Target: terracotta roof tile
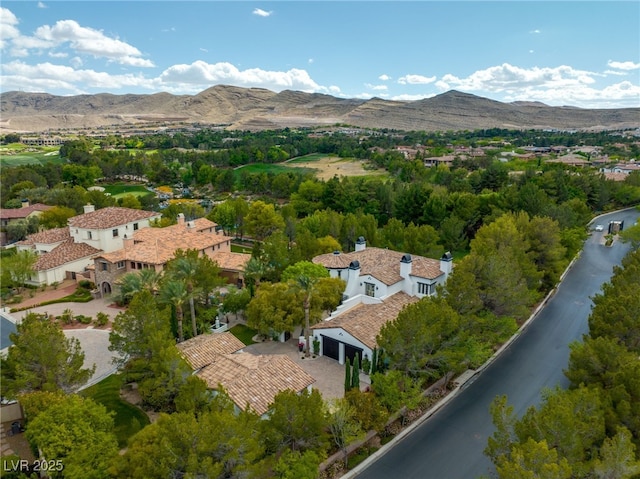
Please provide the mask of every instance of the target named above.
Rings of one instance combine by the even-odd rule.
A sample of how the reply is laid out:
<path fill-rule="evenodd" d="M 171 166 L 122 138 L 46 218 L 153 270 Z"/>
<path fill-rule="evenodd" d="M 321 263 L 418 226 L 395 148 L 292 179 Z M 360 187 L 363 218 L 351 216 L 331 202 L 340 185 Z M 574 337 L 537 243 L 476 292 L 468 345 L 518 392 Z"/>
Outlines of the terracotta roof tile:
<path fill-rule="evenodd" d="M 203 250 L 231 240 L 231 237 L 207 232 L 200 232 L 195 228 L 191 228 L 185 223 L 162 228 L 144 228 L 135 232 L 133 236 L 134 245 L 127 245 L 122 249 L 101 255 L 101 257 L 112 263 L 125 260 L 159 265 L 164 264 L 173 258 L 177 249 L 190 249 Z"/>
<path fill-rule="evenodd" d="M 74 243 L 71 238 L 53 249 L 52 251 L 39 256 L 34 266 L 35 271 L 48 270 L 60 266 L 64 264 L 84 258 L 89 258 L 98 254 L 102 251 L 84 243 Z"/>
<path fill-rule="evenodd" d="M 27 207 L 3 209 L 0 208 L 0 219 L 16 219 L 27 218 L 31 214 L 35 212 L 40 212 L 45 211 L 53 207 L 48 205 L 37 203 Z"/>
<path fill-rule="evenodd" d="M 73 227 L 93 229 L 106 229 L 111 228 L 128 223 L 161 216 L 160 213 L 146 211 L 134 209 L 118 207 L 107 207 L 91 212 L 72 217 L 68 221 L 69 226 Z"/>
<path fill-rule="evenodd" d="M 244 271 L 247 263 L 252 256 L 249 254 L 229 252 L 221 252 L 215 252 L 212 258 L 218 265 L 221 269 L 229 271 Z"/>
<path fill-rule="evenodd" d="M 243 349 L 246 346 L 230 332 L 212 334 L 203 334 L 192 338 L 177 344 L 177 346 L 185 359 L 191 366 L 194 370 L 198 370 L 208 365 L 213 363 L 218 355 L 231 354 Z"/>
<path fill-rule="evenodd" d="M 331 319 L 315 324 L 311 329 L 341 328 L 353 336 L 368 347 L 372 349 L 377 346 L 377 337 L 382 327 L 388 322 L 396 319 L 399 313 L 405 306 L 419 301 L 419 298 L 410 296 L 401 292 L 390 296 L 381 303 L 377 304 L 360 304 Z"/>
<path fill-rule="evenodd" d="M 49 229 L 29 235 L 26 239 L 17 243 L 19 245 L 34 245 L 38 243 L 41 244 L 53 244 L 71 239 L 69 227 L 66 227 Z"/>
<path fill-rule="evenodd" d="M 315 382 L 315 379 L 306 372 L 286 355 L 255 355 L 248 353 L 235 353 L 221 356 L 212 364 L 199 371 L 197 375 L 207 382 L 209 388 L 216 389 L 222 385 L 236 405 L 243 410 L 249 407 L 261 416 L 268 411 L 276 395 L 282 391 L 289 390 L 300 392 Z"/>
<path fill-rule="evenodd" d="M 373 247 L 368 247 L 361 251 L 337 254 L 332 252 L 314 257 L 312 261 L 328 268 L 342 269 L 348 267 L 351 262 L 357 260 L 360 264 L 361 270 L 360 275 L 370 275 L 388 285 L 394 284 L 402 280 L 400 273 L 400 261 L 405 253 Z M 412 275 L 428 279 L 434 279 L 444 274 L 440 269 L 440 261 L 412 254 Z"/>

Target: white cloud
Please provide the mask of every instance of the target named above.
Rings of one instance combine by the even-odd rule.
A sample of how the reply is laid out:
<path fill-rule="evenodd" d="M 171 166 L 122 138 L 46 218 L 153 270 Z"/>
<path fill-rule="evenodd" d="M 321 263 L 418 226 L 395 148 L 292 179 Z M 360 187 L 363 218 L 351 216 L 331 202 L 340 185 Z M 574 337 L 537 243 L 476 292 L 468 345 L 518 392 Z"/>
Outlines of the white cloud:
<path fill-rule="evenodd" d="M 114 75 L 104 72 L 97 72 L 93 70 L 82 70 L 67 66 L 45 63 L 30 65 L 20 61 L 14 61 L 3 64 L 2 84 L 4 90 L 19 89 L 30 91 L 57 91 L 64 90 L 74 94 L 84 93 L 89 89 L 98 89 L 102 91 L 132 87 L 153 89 L 153 81 L 146 79 L 141 75 L 128 74 L 120 75 Z"/>
<path fill-rule="evenodd" d="M 49 57 L 54 58 L 64 58 L 68 57 L 68 54 L 64 52 L 60 52 L 50 51 L 48 54 Z"/>
<path fill-rule="evenodd" d="M 48 8 L 47 5 L 40 1 L 39 1 L 37 5 L 39 9 L 44 9 Z"/>
<path fill-rule="evenodd" d="M 309 58 L 308 60 L 308 64 L 313 64 L 315 60 L 313 58 Z"/>
<path fill-rule="evenodd" d="M 616 69 L 628 71 L 631 70 L 640 69 L 640 63 L 635 63 L 631 61 L 620 62 L 609 60 L 608 62 L 608 66 Z"/>
<path fill-rule="evenodd" d="M 378 78 L 378 79 L 382 81 L 387 81 L 391 80 L 391 77 L 385 74 L 380 75 Z"/>
<path fill-rule="evenodd" d="M 153 61 L 141 58 L 142 54 L 137 48 L 116 38 L 110 38 L 101 31 L 81 26 L 74 20 L 60 20 L 53 26 L 45 25 L 37 28 L 33 37 L 20 36 L 13 39 L 13 44 L 16 51 L 34 49 L 42 49 L 51 48 L 68 43 L 77 53 L 90 55 L 105 58 L 120 64 L 141 67 L 154 67 Z"/>
<path fill-rule="evenodd" d="M 413 74 L 409 74 L 399 78 L 397 83 L 404 85 L 408 84 L 412 85 L 417 84 L 427 84 L 432 83 L 436 81 L 436 77 L 427 77 L 420 75 Z"/>
<path fill-rule="evenodd" d="M 76 68 L 76 69 L 81 67 L 83 64 L 83 62 L 81 58 L 77 56 L 71 59 L 70 62 L 69 62 L 72 67 Z"/>
<path fill-rule="evenodd" d="M 0 7 L 0 49 L 5 49 L 9 42 L 21 35 L 17 27 L 19 22 L 16 16 L 8 9 Z"/>
<path fill-rule="evenodd" d="M 271 11 L 266 11 L 259 8 L 255 8 L 252 13 L 255 15 L 263 17 L 267 17 L 271 16 L 273 12 Z"/>
<path fill-rule="evenodd" d="M 396 95 L 391 97 L 390 99 L 396 101 L 416 101 L 435 96 L 435 94 L 418 94 L 412 95 L 406 94 L 402 94 L 400 95 Z"/>
<path fill-rule="evenodd" d="M 297 69 L 291 69 L 287 71 L 269 71 L 256 68 L 241 70 L 229 63 L 224 62 L 213 64 L 209 64 L 203 61 L 197 61 L 190 64 L 177 64 L 163 71 L 158 79 L 162 85 L 172 85 L 177 87 L 178 85 L 193 86 L 198 85 L 203 88 L 218 84 L 226 84 L 244 87 L 257 87 L 269 89 L 276 92 L 288 89 L 311 92 L 327 90 L 314 82 L 305 70 Z"/>
<path fill-rule="evenodd" d="M 366 84 L 365 86 L 369 89 L 377 91 L 384 91 L 388 90 L 388 86 L 386 85 L 378 85 Z"/>
<path fill-rule="evenodd" d="M 203 49 L 202 47 L 198 49 L 203 52 L 208 53 L 208 49 L 204 48 Z"/>
<path fill-rule="evenodd" d="M 528 33 L 536 34 L 540 34 L 541 32 L 541 30 L 537 29 L 533 29 L 535 30 L 532 30 Z"/>

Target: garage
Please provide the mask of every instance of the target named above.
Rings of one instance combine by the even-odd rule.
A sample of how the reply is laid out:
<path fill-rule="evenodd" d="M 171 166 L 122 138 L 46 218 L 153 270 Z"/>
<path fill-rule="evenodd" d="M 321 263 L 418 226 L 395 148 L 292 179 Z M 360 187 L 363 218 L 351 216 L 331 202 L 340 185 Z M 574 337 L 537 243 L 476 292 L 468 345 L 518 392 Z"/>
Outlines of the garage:
<path fill-rule="evenodd" d="M 353 364 L 355 356 L 358 355 L 359 359 L 359 363 L 362 364 L 362 361 L 363 349 L 359 348 L 357 348 L 349 344 L 344 343 L 345 357 L 345 361 L 347 357 L 350 361 L 352 365 Z"/>
<path fill-rule="evenodd" d="M 335 360 L 339 361 L 339 341 L 328 337 L 324 335 L 321 335 L 322 339 L 322 344 L 323 348 L 322 352 L 323 356 L 329 357 Z"/>

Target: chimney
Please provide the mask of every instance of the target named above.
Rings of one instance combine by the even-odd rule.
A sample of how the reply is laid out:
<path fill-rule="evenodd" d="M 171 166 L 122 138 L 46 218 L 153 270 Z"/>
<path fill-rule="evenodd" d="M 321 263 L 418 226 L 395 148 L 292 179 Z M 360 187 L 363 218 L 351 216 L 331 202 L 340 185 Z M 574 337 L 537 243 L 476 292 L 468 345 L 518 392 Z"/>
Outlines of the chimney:
<path fill-rule="evenodd" d="M 21 202 L 21 207 L 23 208 L 27 208 L 31 205 L 30 204 L 28 199 L 22 199 Z"/>
<path fill-rule="evenodd" d="M 177 224 L 180 225 L 184 224 L 185 220 L 185 217 L 183 213 L 179 213 L 177 216 Z"/>
<path fill-rule="evenodd" d="M 410 254 L 404 254 L 400 261 L 400 276 L 405 279 L 408 279 L 412 271 L 412 259 Z"/>
<path fill-rule="evenodd" d="M 86 204 L 88 205 L 84 205 L 84 212 L 85 214 L 90 213 L 95 211 L 95 206 L 91 204 Z"/>
<path fill-rule="evenodd" d="M 134 244 L 134 240 L 133 237 L 128 237 L 128 235 L 126 233 L 123 238 L 123 247 L 126 251 L 127 250 Z"/>
<path fill-rule="evenodd" d="M 445 277 L 449 275 L 451 273 L 453 264 L 452 261 L 452 256 L 450 252 L 445 252 L 447 253 L 444 253 L 440 260 L 440 269 L 445 273 Z"/>
<path fill-rule="evenodd" d="M 360 269 L 361 269 L 359 261 L 355 260 L 350 263 L 347 273 L 347 284 L 345 289 L 345 293 L 348 297 L 352 297 L 358 293 L 359 283 Z"/>
<path fill-rule="evenodd" d="M 362 236 L 360 236 L 357 240 L 355 244 L 355 252 L 357 252 L 365 250 L 366 246 L 366 242 L 364 237 Z"/>

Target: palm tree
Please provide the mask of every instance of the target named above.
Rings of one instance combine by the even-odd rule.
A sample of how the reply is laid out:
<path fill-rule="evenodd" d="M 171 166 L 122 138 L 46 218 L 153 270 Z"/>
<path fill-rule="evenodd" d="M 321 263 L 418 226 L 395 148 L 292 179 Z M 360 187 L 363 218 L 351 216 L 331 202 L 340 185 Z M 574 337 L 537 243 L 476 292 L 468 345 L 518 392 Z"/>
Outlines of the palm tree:
<path fill-rule="evenodd" d="M 251 257 L 247 263 L 244 269 L 244 277 L 249 287 L 251 297 L 253 297 L 255 293 L 255 290 L 259 284 L 261 279 L 266 275 L 267 271 L 267 266 L 264 262 L 260 260 L 255 257 Z"/>
<path fill-rule="evenodd" d="M 190 311 L 193 336 L 197 336 L 197 329 L 195 307 L 194 298 L 195 294 L 195 282 L 199 269 L 198 258 L 187 256 L 176 259 L 171 266 L 171 277 L 184 282 L 188 296 Z"/>
<path fill-rule="evenodd" d="M 315 278 L 305 274 L 300 274 L 295 279 L 295 288 L 304 293 L 303 303 L 305 326 L 305 333 L 306 349 L 305 356 L 310 357 L 310 317 L 311 297 L 315 290 L 315 286 L 319 278 Z"/>
<path fill-rule="evenodd" d="M 178 327 L 178 342 L 182 342 L 184 340 L 183 327 L 183 307 L 190 297 L 184 281 L 170 280 L 163 284 L 160 290 L 160 301 L 166 304 L 172 304 L 175 308 Z"/>
<path fill-rule="evenodd" d="M 157 292 L 161 276 L 155 269 L 144 269 L 138 272 L 131 272 L 124 275 L 117 281 L 120 287 L 120 295 L 123 301 L 127 302 L 137 293 L 144 290 L 147 290 L 153 293 Z"/>

